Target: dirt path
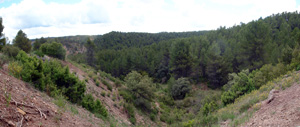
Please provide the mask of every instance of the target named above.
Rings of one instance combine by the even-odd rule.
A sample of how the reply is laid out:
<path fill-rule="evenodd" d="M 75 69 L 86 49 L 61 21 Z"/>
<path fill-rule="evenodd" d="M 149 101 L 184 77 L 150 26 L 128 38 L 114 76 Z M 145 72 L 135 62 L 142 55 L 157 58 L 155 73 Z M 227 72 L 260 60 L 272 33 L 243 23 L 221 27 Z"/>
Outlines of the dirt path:
<path fill-rule="evenodd" d="M 287 90 L 279 91 L 278 93 L 274 93 L 274 98 L 271 102 L 267 103 L 267 100 L 262 102 L 262 104 L 261 108 L 257 111 L 255 113 L 251 119 L 246 123 L 241 126 L 262 127 L 295 127 L 300 126 L 300 84 L 294 84 L 294 85 L 286 89 Z"/>

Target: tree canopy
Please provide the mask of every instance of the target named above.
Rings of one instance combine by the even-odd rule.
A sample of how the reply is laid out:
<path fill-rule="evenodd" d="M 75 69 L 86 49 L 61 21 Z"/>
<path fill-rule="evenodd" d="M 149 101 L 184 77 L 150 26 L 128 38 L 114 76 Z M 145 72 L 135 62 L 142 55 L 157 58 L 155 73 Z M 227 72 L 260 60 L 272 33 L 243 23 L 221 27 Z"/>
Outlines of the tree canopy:
<path fill-rule="evenodd" d="M 21 30 L 19 30 L 14 40 L 13 41 L 13 45 L 18 47 L 22 50 L 28 53 L 31 51 L 31 46 L 32 48 L 31 43 L 32 42 L 28 39 L 26 34 Z"/>

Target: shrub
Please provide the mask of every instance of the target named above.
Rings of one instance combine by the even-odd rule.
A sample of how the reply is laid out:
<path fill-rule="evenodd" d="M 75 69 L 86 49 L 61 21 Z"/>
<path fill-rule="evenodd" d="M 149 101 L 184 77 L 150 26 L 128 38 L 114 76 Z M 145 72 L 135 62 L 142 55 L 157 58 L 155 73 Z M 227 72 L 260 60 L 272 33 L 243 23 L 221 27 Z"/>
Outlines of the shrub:
<path fill-rule="evenodd" d="M 106 93 L 105 91 L 101 91 L 101 96 L 105 97 Z"/>
<path fill-rule="evenodd" d="M 112 91 L 112 87 L 111 84 L 110 84 L 104 79 L 103 78 L 102 83 L 107 86 L 108 90 Z"/>
<path fill-rule="evenodd" d="M 200 122 L 201 124 L 207 126 L 211 126 L 212 124 L 217 122 L 218 120 L 218 118 L 214 115 L 209 115 L 207 116 L 201 117 Z"/>
<path fill-rule="evenodd" d="M 116 81 L 115 83 L 116 87 L 120 87 L 121 85 L 121 81 L 117 80 Z"/>
<path fill-rule="evenodd" d="M 136 122 L 136 120 L 133 106 L 130 104 L 125 104 L 124 107 L 126 110 L 128 114 L 129 119 L 132 124 L 135 124 Z"/>
<path fill-rule="evenodd" d="M 92 95 L 90 94 L 88 94 L 84 96 L 81 103 L 82 106 L 93 113 L 98 114 L 99 114 L 104 117 L 107 117 L 108 115 L 108 113 L 104 106 L 103 106 L 99 100 L 94 101 L 94 99 Z"/>
<path fill-rule="evenodd" d="M 211 113 L 217 109 L 218 108 L 216 103 L 213 101 L 209 102 L 211 103 L 205 103 L 205 104 L 202 108 L 202 113 L 205 117 L 206 116 L 210 113 Z"/>
<path fill-rule="evenodd" d="M 34 51 L 33 53 L 40 57 L 44 57 L 44 53 L 42 51 L 38 50 Z"/>
<path fill-rule="evenodd" d="M 175 104 L 174 101 L 174 100 L 171 96 L 167 95 L 163 94 L 165 95 L 162 95 L 158 96 L 161 102 L 162 102 L 167 105 L 172 106 Z"/>
<path fill-rule="evenodd" d="M 108 115 L 108 113 L 106 109 L 101 103 L 99 100 L 96 100 L 95 104 L 94 108 L 95 106 L 95 113 L 98 114 L 103 115 L 101 116 L 107 117 Z"/>
<path fill-rule="evenodd" d="M 140 108 L 145 111 L 151 111 L 151 102 L 154 95 L 154 90 L 152 89 L 153 85 L 152 79 L 147 76 L 143 76 L 137 72 L 135 71 L 130 72 L 125 78 L 125 81 L 128 88 L 129 93 L 132 95 L 134 102 L 135 106 L 139 107 Z"/>
<path fill-rule="evenodd" d="M 153 121 L 155 121 L 156 117 L 156 114 L 152 113 L 150 115 L 150 119 Z"/>
<path fill-rule="evenodd" d="M 55 103 L 58 107 L 62 108 L 65 108 L 66 104 L 65 99 L 63 95 L 59 95 L 55 97 L 57 98 L 54 100 L 54 105 Z"/>
<path fill-rule="evenodd" d="M 1 54 L 0 55 L 0 60 L 1 58 L 0 63 L 0 70 L 2 68 L 4 64 L 9 62 L 9 60 L 8 56 Z"/>
<path fill-rule="evenodd" d="M 94 76 L 93 77 L 94 82 L 98 81 L 97 80 L 97 76 L 96 75 Z"/>
<path fill-rule="evenodd" d="M 184 127 L 193 127 L 195 124 L 195 120 L 188 120 L 187 122 L 183 122 L 182 125 Z"/>
<path fill-rule="evenodd" d="M 7 45 L 3 47 L 2 51 L 4 54 L 9 56 L 10 57 L 16 57 L 18 54 L 20 50 L 19 48 L 14 46 L 8 45 Z"/>
<path fill-rule="evenodd" d="M 22 66 L 17 62 L 11 62 L 8 67 L 9 71 L 14 77 L 19 78 L 20 78 L 20 75 L 22 71 Z"/>
<path fill-rule="evenodd" d="M 130 92 L 127 90 L 121 89 L 119 92 L 119 93 L 126 101 L 127 102 L 132 102 L 133 101 L 133 97 L 131 93 L 130 95 Z"/>
<path fill-rule="evenodd" d="M 255 89 L 252 78 L 249 75 L 249 70 L 244 70 L 237 74 L 234 73 L 230 74 L 229 75 L 229 82 L 222 88 L 227 89 L 229 90 L 227 91 L 226 91 L 221 95 L 221 99 L 223 104 L 226 105 L 230 103 L 233 103 L 235 99 L 242 95 L 243 95 L 250 92 Z"/>
<path fill-rule="evenodd" d="M 97 79 L 96 84 L 97 87 L 98 85 L 99 87 L 100 83 Z"/>
<path fill-rule="evenodd" d="M 174 123 L 175 119 L 174 116 L 173 116 L 169 113 L 167 112 L 165 112 L 161 114 L 160 119 L 162 122 L 166 122 L 166 123 L 170 124 Z"/>
<path fill-rule="evenodd" d="M 187 78 L 179 78 L 179 80 L 178 78 L 172 86 L 171 89 L 171 94 L 174 99 L 183 99 L 185 96 L 190 90 L 191 89 L 189 85 L 190 85 L 190 83 Z"/>
<path fill-rule="evenodd" d="M 66 67 L 63 68 L 61 64 L 57 61 L 50 61 L 44 62 L 40 60 L 35 57 L 31 57 L 27 55 L 24 51 L 20 51 L 16 58 L 18 60 L 22 63 L 22 67 L 23 67 L 21 74 L 20 74 L 23 80 L 29 82 L 33 82 L 35 86 L 41 90 L 45 90 L 46 87 L 48 91 L 49 90 L 55 90 L 55 94 L 57 92 L 56 89 L 59 89 L 62 93 L 64 95 L 72 102 L 75 103 L 80 102 L 84 94 L 86 88 L 84 82 L 81 82 L 76 75 L 70 73 L 69 69 L 70 68 Z"/>
<path fill-rule="evenodd" d="M 67 99 L 73 103 L 78 103 L 93 113 L 103 115 L 101 116 L 107 117 L 108 115 L 107 111 L 98 99 L 96 102 L 93 97 L 89 94 L 90 95 L 84 95 L 86 88 L 85 82 L 80 81 L 76 75 L 71 73 L 68 67 L 62 67 L 61 63 L 55 60 L 51 61 L 44 62 L 40 60 L 35 57 L 31 57 L 27 55 L 24 51 L 20 51 L 16 58 L 21 63 L 23 68 L 20 75 L 24 81 L 31 82 L 33 83 L 35 87 L 39 88 L 41 90 L 45 91 L 52 96 L 56 96 L 61 94 L 67 98 Z M 10 65 L 14 68 L 16 66 Z"/>
<path fill-rule="evenodd" d="M 94 112 L 95 107 L 93 106 L 95 106 L 94 101 L 94 99 L 92 95 L 90 94 L 86 95 L 85 95 L 82 100 L 81 103 L 82 106 L 88 110 L 92 112 Z"/>
<path fill-rule="evenodd" d="M 150 101 L 141 97 L 139 98 L 134 99 L 134 102 L 135 106 L 143 110 L 144 111 L 150 112 L 151 110 L 151 105 Z"/>
<path fill-rule="evenodd" d="M 53 42 L 51 43 L 45 43 L 41 45 L 40 49 L 42 52 L 43 53 L 50 56 L 63 60 L 65 60 L 66 51 L 61 43 Z"/>
<path fill-rule="evenodd" d="M 94 75 L 92 71 L 90 71 L 89 70 L 88 75 L 91 79 L 93 75 Z"/>

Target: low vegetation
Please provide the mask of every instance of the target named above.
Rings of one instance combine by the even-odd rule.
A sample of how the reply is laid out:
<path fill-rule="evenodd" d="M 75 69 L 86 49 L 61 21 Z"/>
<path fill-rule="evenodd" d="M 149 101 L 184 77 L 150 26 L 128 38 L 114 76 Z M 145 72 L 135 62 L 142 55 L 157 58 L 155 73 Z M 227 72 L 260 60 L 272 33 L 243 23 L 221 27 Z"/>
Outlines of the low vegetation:
<path fill-rule="evenodd" d="M 229 126 L 237 126 L 242 124 L 250 118 L 254 112 L 260 108 L 259 102 L 266 99 L 270 90 L 275 89 L 284 89 L 299 81 L 300 74 L 293 72 L 300 70 L 300 20 L 298 11 L 273 15 L 265 18 L 252 21 L 246 24 L 242 23 L 229 28 L 221 27 L 216 30 L 181 33 L 160 33 L 156 34 L 111 32 L 102 36 L 95 36 L 91 39 L 84 36 L 85 40 L 79 39 L 79 43 L 86 52 L 77 52 L 69 55 L 67 60 L 85 72 L 83 81 L 79 80 L 75 73 L 71 73 L 68 67 L 63 67 L 57 59 L 43 59 L 44 54 L 65 61 L 66 51 L 63 46 L 69 47 L 67 38 L 46 38 L 36 39 L 33 48 L 33 52 L 29 55 L 32 49 L 25 34 L 20 29 L 12 45 L 1 45 L 0 63 L 1 67 L 7 61 L 12 61 L 7 65 L 11 75 L 30 83 L 42 91 L 53 97 L 59 97 L 56 104 L 64 108 L 62 98 L 81 106 L 100 117 L 109 117 L 109 113 L 100 101 L 95 99 L 93 95 L 86 93 L 86 83 L 94 83 L 102 88 L 100 95 L 104 98 L 112 98 L 114 106 L 123 108 L 130 122 L 134 125 L 140 125 L 136 114 L 147 116 L 150 121 L 158 125 L 177 126 L 189 127 L 196 126 L 214 126 L 226 121 L 230 121 Z M 78 113 L 74 108 L 71 112 Z M 106 90 L 103 85 L 109 90 Z"/>
<path fill-rule="evenodd" d="M 61 95 L 67 98 L 70 102 L 79 104 L 93 113 L 103 115 L 101 116 L 107 117 L 108 113 L 99 100 L 95 100 L 94 98 L 89 95 L 85 95 L 86 86 L 84 82 L 79 80 L 77 76 L 71 73 L 70 72 L 68 67 L 63 67 L 58 61 L 54 60 L 44 61 L 34 56 L 27 55 L 24 51 L 20 51 L 16 58 L 16 62 L 11 62 L 9 66 L 10 73 L 14 75 L 15 77 L 19 77 L 23 80 L 27 82 L 31 82 L 34 86 L 42 91 L 44 91 L 49 95 L 55 97 Z"/>

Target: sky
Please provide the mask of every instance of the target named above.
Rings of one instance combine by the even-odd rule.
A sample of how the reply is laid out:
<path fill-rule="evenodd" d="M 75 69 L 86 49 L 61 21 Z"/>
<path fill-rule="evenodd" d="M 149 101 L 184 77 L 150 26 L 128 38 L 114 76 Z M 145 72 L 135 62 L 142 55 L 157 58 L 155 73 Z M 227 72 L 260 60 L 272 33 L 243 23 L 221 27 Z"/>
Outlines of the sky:
<path fill-rule="evenodd" d="M 0 16 L 3 19 L 4 31 L 5 36 L 12 40 L 20 29 L 24 31 L 30 39 L 45 37 L 51 37 L 75 35 L 95 35 L 104 34 L 112 31 L 131 32 L 147 32 L 151 33 L 164 32 L 180 32 L 189 31 L 212 30 L 216 29 L 222 26 L 230 27 L 234 25 L 238 25 L 242 22 L 245 23 L 274 14 L 285 12 L 292 12 L 300 10 L 300 0 L 0 0 Z"/>

